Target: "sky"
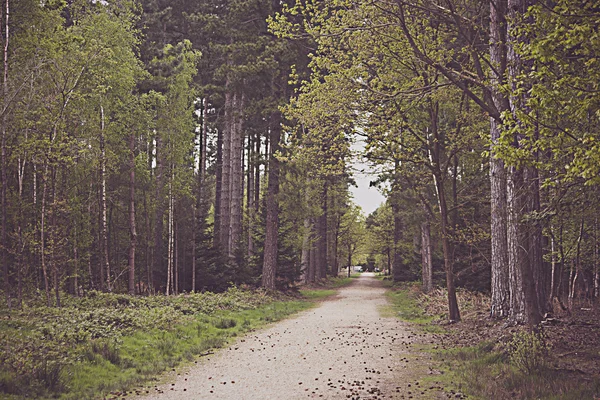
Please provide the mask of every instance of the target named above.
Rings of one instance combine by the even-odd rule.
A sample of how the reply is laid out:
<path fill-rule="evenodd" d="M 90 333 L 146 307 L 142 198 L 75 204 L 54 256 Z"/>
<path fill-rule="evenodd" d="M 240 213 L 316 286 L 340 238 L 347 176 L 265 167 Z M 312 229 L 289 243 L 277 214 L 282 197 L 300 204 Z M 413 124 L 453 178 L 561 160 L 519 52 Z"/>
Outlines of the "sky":
<path fill-rule="evenodd" d="M 375 179 L 375 176 L 371 177 L 370 174 L 357 172 L 354 177 L 358 186 L 356 187 L 351 186 L 350 189 L 353 194 L 355 203 L 361 207 L 365 215 L 368 215 L 378 208 L 381 203 L 385 202 L 385 198 L 376 187 L 369 187 L 370 181 Z"/>
<path fill-rule="evenodd" d="M 377 178 L 372 167 L 369 166 L 366 160 L 362 159 L 361 154 L 365 146 L 364 141 L 359 138 L 358 137 L 351 147 L 356 156 L 356 158 L 352 164 L 352 168 L 354 171 L 354 178 L 358 186 L 358 187 L 351 186 L 350 189 L 353 195 L 355 203 L 361 207 L 366 217 L 376 209 L 385 201 L 385 197 L 381 193 L 376 187 L 370 187 L 370 182 Z"/>

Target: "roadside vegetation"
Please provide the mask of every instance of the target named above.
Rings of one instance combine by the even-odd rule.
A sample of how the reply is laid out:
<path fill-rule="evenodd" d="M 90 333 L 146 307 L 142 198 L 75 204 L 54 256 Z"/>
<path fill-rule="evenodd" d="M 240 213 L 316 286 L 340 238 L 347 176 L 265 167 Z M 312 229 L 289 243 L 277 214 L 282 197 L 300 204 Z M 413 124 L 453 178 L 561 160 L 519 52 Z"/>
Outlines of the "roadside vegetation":
<path fill-rule="evenodd" d="M 424 381 L 432 385 L 443 387 L 445 391 L 456 396 L 477 399 L 593 399 L 600 396 L 599 360 L 598 315 L 600 310 L 596 307 L 580 307 L 570 315 L 562 315 L 541 326 L 536 333 L 519 326 L 510 326 L 504 321 L 496 321 L 489 318 L 489 299 L 482 294 L 466 291 L 458 291 L 458 299 L 463 311 L 463 321 L 450 325 L 445 318 L 446 291 L 438 289 L 429 294 L 422 293 L 418 283 L 393 285 L 388 293 L 396 317 L 415 325 L 420 330 L 429 333 L 427 339 L 415 345 L 419 350 L 431 354 L 435 363 Z"/>
<path fill-rule="evenodd" d="M 185 363 L 195 362 L 227 344 L 235 337 L 313 306 L 315 300 L 334 294 L 336 288 L 349 283 L 350 279 L 331 279 L 319 287 L 284 294 L 262 290 L 244 290 L 234 287 L 223 293 L 199 293 L 174 296 L 155 296 L 143 297 L 92 291 L 80 298 L 65 296 L 65 304 L 62 308 L 46 307 L 42 298 L 33 299 L 20 310 L 0 310 L 0 365 L 0 399 L 44 398 L 81 399 L 121 395 L 169 370 Z"/>

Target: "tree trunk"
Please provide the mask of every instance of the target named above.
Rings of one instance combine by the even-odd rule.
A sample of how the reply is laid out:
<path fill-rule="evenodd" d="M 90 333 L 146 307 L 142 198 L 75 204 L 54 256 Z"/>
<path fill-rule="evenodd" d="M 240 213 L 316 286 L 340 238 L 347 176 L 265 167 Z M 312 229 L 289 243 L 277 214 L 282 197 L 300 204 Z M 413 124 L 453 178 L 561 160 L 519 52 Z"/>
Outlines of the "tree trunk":
<path fill-rule="evenodd" d="M 461 319 L 457 300 L 453 267 L 454 260 L 451 239 L 451 231 L 452 227 L 449 227 L 449 220 L 448 209 L 444 184 L 444 178 L 447 172 L 442 169 L 442 164 L 443 140 L 440 136 L 438 125 L 438 117 L 439 105 L 432 101 L 429 108 L 431 128 L 430 149 L 430 153 L 433 169 L 433 176 L 438 202 L 440 217 L 442 245 L 444 257 L 444 263 L 446 275 L 446 283 L 448 294 L 448 320 L 455 323 Z"/>
<path fill-rule="evenodd" d="M 510 166 L 508 176 L 507 197 L 508 227 L 509 277 L 511 296 L 511 308 L 509 317 L 513 322 L 526 324 L 532 327 L 537 325 L 541 321 L 541 317 L 534 278 L 534 272 L 537 267 L 533 263 L 537 261 L 531 258 L 533 252 L 531 238 L 531 226 L 523 220 L 523 216 L 528 210 L 532 196 L 531 189 L 526 181 L 527 175 L 523 166 Z M 519 19 L 523 16 L 530 4 L 530 0 L 508 0 L 508 19 L 515 26 L 508 26 L 507 57 L 508 75 L 511 81 L 512 95 L 509 100 L 512 113 L 516 118 L 516 110 L 525 104 L 525 99 L 513 93 L 519 93 L 517 86 L 518 77 L 523 71 L 523 63 L 515 48 L 522 42 L 522 38 L 510 35 L 520 23 Z M 518 148 L 521 144 L 522 138 L 520 134 L 515 134 L 513 145 Z"/>
<path fill-rule="evenodd" d="M 162 284 L 158 282 L 154 282 L 154 272 L 164 271 L 164 240 L 163 236 L 164 224 L 163 220 L 165 203 L 164 198 L 165 172 L 166 153 L 160 131 L 156 136 L 155 144 L 156 166 L 155 178 L 156 184 L 155 193 L 154 224 L 153 271 L 151 271 L 153 280 L 151 284 L 153 288 L 160 288 Z M 160 276 L 156 276 L 158 281 Z"/>
<path fill-rule="evenodd" d="M 254 177 L 255 167 L 257 169 L 254 151 L 254 138 L 249 134 L 248 141 L 247 157 L 248 161 L 247 180 L 246 202 L 247 224 L 247 246 L 246 253 L 249 260 L 254 254 L 254 245 L 253 234 L 255 218 L 254 197 Z"/>
<path fill-rule="evenodd" d="M 234 99 L 234 105 L 233 115 L 234 121 L 231 154 L 231 216 L 231 236 L 229 239 L 229 256 L 231 260 L 237 257 L 241 248 L 242 240 L 243 194 L 244 179 L 243 150 L 244 137 L 243 128 L 243 120 L 244 98 L 243 93 L 237 93 Z"/>
<path fill-rule="evenodd" d="M 329 182 L 326 177 L 323 182 L 322 203 L 322 213 L 319 217 L 317 222 L 318 230 L 316 267 L 316 274 L 315 278 L 319 280 L 326 278 L 328 256 L 327 258 L 327 247 L 328 249 L 327 240 L 328 228 L 327 224 L 328 218 L 328 207 L 327 203 Z"/>
<path fill-rule="evenodd" d="M 393 241 L 392 264 L 392 275 L 395 282 L 406 280 L 406 278 L 403 269 L 403 264 L 402 255 L 400 247 L 403 234 L 403 230 L 402 219 L 400 215 L 400 209 L 397 198 L 398 194 L 396 185 L 394 184 L 392 189 L 391 198 L 391 205 L 393 217 Z"/>
<path fill-rule="evenodd" d="M 598 220 L 597 215 L 594 220 L 594 254 L 593 263 L 594 273 L 593 271 L 594 277 L 594 297 L 596 301 L 600 298 L 600 270 L 599 265 L 600 259 L 599 254 Z"/>
<path fill-rule="evenodd" d="M 510 299 L 509 285 L 507 227 L 506 171 L 503 161 L 496 156 L 495 151 L 501 132 L 501 121 L 494 118 L 490 118 L 491 149 L 490 154 L 490 172 L 491 192 L 490 196 L 491 216 L 491 318 L 505 318 L 509 315 Z M 502 93 L 500 89 L 504 83 L 507 66 L 506 61 L 506 43 L 507 33 L 506 10 L 507 4 L 506 0 L 490 0 L 490 60 L 492 65 L 491 74 L 491 88 L 493 104 L 500 113 L 509 109 L 509 102 L 507 97 Z"/>
<path fill-rule="evenodd" d="M 438 197 L 440 209 L 440 214 L 442 243 L 444 258 L 444 262 L 446 274 L 446 281 L 448 296 L 449 321 L 454 322 L 460 321 L 461 320 L 456 294 L 456 289 L 454 283 L 453 260 L 453 251 L 451 250 L 450 235 L 448 224 L 448 214 L 444 188 L 441 179 L 436 179 L 436 184 L 438 193 Z"/>
<path fill-rule="evenodd" d="M 9 276 L 9 267 L 7 257 L 8 242 L 7 237 L 7 189 L 8 185 L 7 176 L 7 142 L 6 138 L 7 134 L 7 122 L 6 115 L 8 87 L 8 62 L 9 30 L 10 0 L 5 0 L 5 27 L 4 54 L 3 85 L 3 106 L 2 127 L 0 131 L 0 177 L 1 181 L 0 188 L 0 202 L 1 216 L 0 239 L 0 261 L 2 264 L 4 283 L 4 288 L 8 310 L 12 309 L 11 298 L 11 288 Z"/>
<path fill-rule="evenodd" d="M 130 239 L 128 263 L 129 264 L 128 279 L 128 290 L 130 295 L 135 295 L 135 260 L 137 240 L 136 225 L 135 200 L 135 135 L 132 133 L 129 138 L 130 163 L 129 182 L 129 221 Z"/>
<path fill-rule="evenodd" d="M 279 214 L 279 202 L 278 198 L 279 190 L 279 179 L 280 163 L 277 157 L 281 135 L 281 114 L 277 110 L 272 116 L 270 131 L 271 151 L 269 159 L 268 178 L 266 205 L 266 220 L 264 248 L 264 259 L 262 271 L 262 287 L 270 289 L 275 289 L 275 281 L 277 265 Z"/>
<path fill-rule="evenodd" d="M 169 183 L 169 191 L 168 198 L 169 202 L 168 209 L 168 238 L 167 261 L 167 271 L 166 294 L 167 296 L 173 293 L 173 247 L 174 243 L 173 238 L 173 197 L 172 188 L 173 176 L 172 179 Z"/>
<path fill-rule="evenodd" d="M 44 281 L 44 285 L 47 303 L 47 307 L 51 307 L 50 293 L 48 277 L 45 246 L 46 242 L 46 214 L 48 183 L 48 160 L 45 160 L 44 170 L 42 178 L 42 195 L 41 204 L 40 227 L 40 248 L 41 264 Z"/>
<path fill-rule="evenodd" d="M 230 256 L 230 246 L 231 212 L 232 166 L 233 161 L 231 157 L 234 138 L 235 126 L 235 96 L 228 81 L 226 85 L 225 102 L 225 125 L 223 133 L 222 152 L 221 184 L 219 193 L 220 197 L 218 206 L 219 210 L 219 231 L 218 229 L 219 238 L 218 242 L 223 255 Z"/>
<path fill-rule="evenodd" d="M 576 253 L 575 259 L 571 259 L 571 267 L 569 285 L 569 307 L 572 311 L 574 305 L 574 301 L 578 279 L 582 273 L 581 268 L 581 243 L 583 238 L 585 222 L 583 217 L 582 217 L 580 225 L 579 235 L 577 240 Z"/>
<path fill-rule="evenodd" d="M 529 256 L 529 237 L 526 225 L 522 220 L 523 211 L 526 207 L 526 188 L 524 182 L 522 169 L 510 166 L 508 176 L 508 188 L 507 193 L 508 215 L 509 274 L 509 279 L 511 290 L 510 301 L 511 305 L 509 318 L 515 323 L 535 326 L 541 321 L 531 266 Z"/>
<path fill-rule="evenodd" d="M 549 274 L 546 268 L 546 264 L 543 259 L 543 234 L 541 221 L 533 219 L 529 224 L 529 232 L 530 263 L 532 271 L 532 276 L 534 284 L 536 299 L 539 309 L 540 314 L 543 315 L 551 309 L 547 294 L 549 285 Z M 527 213 L 535 215 L 539 215 L 541 211 L 540 188 L 540 180 L 538 170 L 533 167 L 527 167 L 524 172 L 528 191 L 528 196 Z"/>
<path fill-rule="evenodd" d="M 318 273 L 318 269 L 317 265 L 318 261 L 317 252 L 316 246 L 315 246 L 311 244 L 310 248 L 309 261 L 308 278 L 308 282 L 312 283 L 316 281 Z M 313 225 L 312 222 L 311 225 Z"/>
<path fill-rule="evenodd" d="M 109 292 L 112 292 L 111 276 L 111 272 L 109 260 L 108 243 L 108 231 L 107 210 L 106 187 L 106 160 L 105 137 L 105 118 L 103 106 L 101 104 L 100 109 L 101 116 L 100 139 L 100 152 L 101 150 L 100 169 L 101 197 L 101 231 L 102 261 L 106 275 L 106 287 Z M 104 279 L 102 276 L 100 280 Z"/>
<path fill-rule="evenodd" d="M 214 245 L 222 251 L 221 240 L 221 231 L 222 227 L 221 218 L 221 213 L 223 185 L 223 171 L 224 167 L 223 162 L 224 130 L 225 129 L 219 129 L 217 133 L 216 165 L 215 199 L 214 210 L 214 236 L 213 234 Z"/>
<path fill-rule="evenodd" d="M 432 254 L 431 243 L 430 226 L 430 222 L 427 217 L 421 224 L 421 246 L 422 268 L 422 289 L 424 293 L 428 293 L 432 291 L 433 287 L 432 276 Z"/>
<path fill-rule="evenodd" d="M 309 281 L 310 256 L 311 236 L 311 225 L 310 218 L 304 218 L 304 224 L 303 237 L 301 259 L 301 280 L 306 283 L 310 282 Z"/>

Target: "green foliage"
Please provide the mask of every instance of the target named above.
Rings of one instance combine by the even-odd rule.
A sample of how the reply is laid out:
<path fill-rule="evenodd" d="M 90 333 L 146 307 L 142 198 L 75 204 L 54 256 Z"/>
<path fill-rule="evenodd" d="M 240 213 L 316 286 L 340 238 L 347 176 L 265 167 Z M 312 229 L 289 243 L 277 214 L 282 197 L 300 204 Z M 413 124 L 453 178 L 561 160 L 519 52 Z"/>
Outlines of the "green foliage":
<path fill-rule="evenodd" d="M 521 372 L 529 375 L 537 373 L 546 366 L 547 359 L 549 351 L 543 331 L 535 332 L 520 331 L 514 334 L 508 345 L 508 352 L 511 363 Z"/>

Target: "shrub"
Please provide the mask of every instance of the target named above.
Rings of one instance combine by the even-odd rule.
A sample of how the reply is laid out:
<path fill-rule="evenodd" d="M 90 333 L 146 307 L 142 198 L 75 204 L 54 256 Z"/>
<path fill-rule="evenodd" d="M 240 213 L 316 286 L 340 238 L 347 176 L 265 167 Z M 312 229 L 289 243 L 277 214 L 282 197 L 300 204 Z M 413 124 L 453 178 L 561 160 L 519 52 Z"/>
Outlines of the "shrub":
<path fill-rule="evenodd" d="M 213 322 L 213 324 L 216 328 L 223 329 L 227 329 L 235 327 L 237 325 L 237 321 L 235 319 L 229 318 L 220 318 Z"/>
<path fill-rule="evenodd" d="M 511 363 L 520 371 L 526 374 L 533 374 L 539 372 L 546 364 L 546 360 L 548 353 L 548 348 L 545 336 L 542 332 L 529 332 L 523 331 L 514 334 L 508 346 L 509 355 Z"/>

